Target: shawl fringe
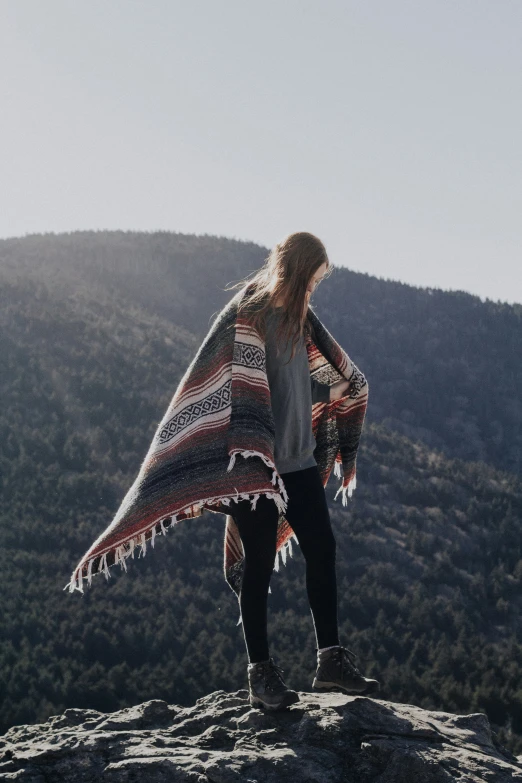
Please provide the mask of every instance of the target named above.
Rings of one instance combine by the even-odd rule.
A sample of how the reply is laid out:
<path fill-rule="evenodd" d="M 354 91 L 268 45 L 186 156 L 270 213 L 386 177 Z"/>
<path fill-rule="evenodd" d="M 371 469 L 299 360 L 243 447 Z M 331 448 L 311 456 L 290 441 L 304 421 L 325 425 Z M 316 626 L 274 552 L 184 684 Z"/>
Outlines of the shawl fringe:
<path fill-rule="evenodd" d="M 181 522 L 176 516 L 197 504 L 202 510 L 204 506 L 221 504 L 229 506 L 232 501 L 236 502 L 246 499 L 250 500 L 253 511 L 261 494 L 273 500 L 283 515 L 288 505 L 288 495 L 283 482 L 273 464 L 264 454 L 251 450 L 246 451 L 236 451 L 232 454 L 227 471 L 231 471 L 238 454 L 243 457 L 260 456 L 269 467 L 274 468 L 271 483 L 278 483 L 281 492 L 243 493 L 238 492 L 234 495 L 205 498 L 182 509 L 170 517 L 169 527 L 165 527 L 165 516 L 157 520 L 145 531 L 121 543 L 113 549 L 89 559 L 77 567 L 70 580 L 62 590 L 76 591 L 84 593 L 83 582 L 86 577 L 89 588 L 94 574 L 104 573 L 107 583 L 111 577 L 110 568 L 119 564 L 122 571 L 127 572 L 127 558 L 135 558 L 135 553 L 139 547 L 138 558 L 145 557 L 147 549 L 146 533 L 151 533 L 149 542 L 154 549 L 156 536 L 166 536 L 169 530 Z M 298 543 L 294 533 L 276 553 L 273 570 L 278 572 L 281 564 L 286 565 L 287 556 L 293 557 L 292 538 Z M 357 484 L 355 475 L 347 485 L 341 484 L 334 498 L 341 492 L 343 505 L 347 505 L 346 494 L 350 497 Z M 336 460 L 333 474 L 342 479 L 341 462 Z M 109 568 L 106 556 L 112 552 L 114 553 L 114 561 Z M 98 568 L 93 572 L 93 566 L 98 560 Z M 237 626 L 243 621 L 240 615 Z M 269 586 L 269 593 L 273 592 Z"/>
<path fill-rule="evenodd" d="M 279 492 L 243 493 L 237 492 L 233 495 L 204 498 L 181 509 L 171 516 L 169 527 L 165 527 L 165 516 L 158 519 L 144 531 L 124 541 L 120 544 L 101 555 L 97 555 L 82 563 L 76 568 L 70 580 L 63 589 L 72 593 L 76 590 L 84 594 L 83 581 L 87 577 L 88 587 L 92 585 L 93 566 L 98 560 L 98 567 L 93 574 L 104 573 L 107 582 L 111 578 L 110 568 L 107 562 L 107 554 L 114 552 L 114 561 L 110 567 L 120 564 L 121 570 L 127 571 L 126 560 L 130 557 L 134 559 L 135 551 L 141 546 L 138 557 L 145 557 L 147 549 L 147 541 L 146 534 L 150 533 L 150 544 L 154 548 L 156 535 L 166 535 L 169 530 L 180 522 L 177 516 L 198 505 L 202 512 L 204 506 L 223 504 L 229 506 L 232 501 L 237 502 L 244 499 L 251 500 L 251 509 L 255 509 L 261 493 L 273 500 L 281 514 L 285 512 L 288 502 L 288 495 L 283 482 L 277 471 L 273 462 L 260 452 L 253 450 L 240 451 L 236 449 L 231 456 L 226 472 L 230 472 L 234 466 L 237 454 L 245 458 L 259 456 L 273 471 L 271 483 L 279 486 Z M 275 570 L 279 571 L 279 550 L 276 555 Z M 291 550 L 291 545 L 289 541 L 285 548 Z M 286 563 L 286 550 L 283 556 L 283 562 Z"/>

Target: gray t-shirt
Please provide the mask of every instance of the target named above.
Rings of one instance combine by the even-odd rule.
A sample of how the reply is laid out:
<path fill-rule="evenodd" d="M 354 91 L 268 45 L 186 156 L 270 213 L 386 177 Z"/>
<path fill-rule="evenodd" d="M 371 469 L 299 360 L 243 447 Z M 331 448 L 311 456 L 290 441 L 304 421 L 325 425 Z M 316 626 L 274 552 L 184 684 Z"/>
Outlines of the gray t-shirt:
<path fill-rule="evenodd" d="M 286 346 L 280 345 L 280 351 L 278 356 L 275 334 L 282 311 L 281 306 L 268 310 L 266 317 L 266 367 L 275 426 L 275 442 L 274 457 L 276 468 L 280 474 L 305 469 L 317 464 L 313 454 L 316 444 L 312 429 L 312 402 L 328 402 L 330 398 L 330 385 L 319 383 L 311 378 L 305 341 L 301 335 L 293 360 L 287 363 L 291 353 L 291 339 L 287 342 Z"/>

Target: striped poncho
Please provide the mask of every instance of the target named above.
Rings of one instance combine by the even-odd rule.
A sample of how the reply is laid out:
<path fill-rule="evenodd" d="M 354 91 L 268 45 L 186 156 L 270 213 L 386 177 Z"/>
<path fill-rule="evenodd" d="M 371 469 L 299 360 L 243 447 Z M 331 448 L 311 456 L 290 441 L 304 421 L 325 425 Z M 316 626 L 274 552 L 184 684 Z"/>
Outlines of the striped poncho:
<path fill-rule="evenodd" d="M 117 564 L 127 571 L 127 559 L 137 553 L 144 557 L 148 546 L 154 546 L 156 536 L 162 535 L 179 522 L 201 516 L 205 510 L 225 515 L 224 556 L 224 573 L 227 583 L 239 598 L 243 568 L 243 550 L 237 526 L 229 512 L 231 502 L 249 498 L 253 509 L 262 493 L 273 499 L 280 511 L 274 569 L 279 570 L 279 557 L 286 563 L 287 552 L 292 555 L 291 542 L 294 533 L 284 516 L 288 498 L 283 481 L 274 464 L 274 424 L 266 368 L 264 339 L 249 323 L 243 312 L 238 314 L 238 306 L 248 287 L 248 283 L 229 302 L 217 316 L 179 384 L 159 426 L 133 485 L 129 489 L 112 521 L 83 556 L 64 589 L 83 591 L 84 578 L 91 585 L 93 575 L 103 572 L 108 580 L 110 567 Z M 312 404 L 312 426 L 317 445 L 313 453 L 325 487 L 332 470 L 341 481 L 335 499 L 340 492 L 344 506 L 356 485 L 356 458 L 368 400 L 368 384 L 364 376 L 321 322 L 309 305 L 307 314 L 312 330 L 306 341 L 311 378 L 330 385 L 344 378 L 351 381 L 348 394 L 338 400 Z"/>

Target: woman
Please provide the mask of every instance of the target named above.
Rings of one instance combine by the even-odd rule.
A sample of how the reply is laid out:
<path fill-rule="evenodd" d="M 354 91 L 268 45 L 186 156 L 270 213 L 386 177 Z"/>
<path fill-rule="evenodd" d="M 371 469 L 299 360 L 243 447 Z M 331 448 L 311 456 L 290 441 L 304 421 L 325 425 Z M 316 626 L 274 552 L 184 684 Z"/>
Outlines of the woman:
<path fill-rule="evenodd" d="M 281 551 L 284 563 L 294 534 L 301 545 L 307 566 L 307 589 L 317 637 L 318 669 L 312 686 L 318 689 L 340 688 L 349 692 L 367 692 L 378 687 L 377 681 L 365 679 L 353 664 L 354 654 L 339 644 L 336 613 L 335 542 L 329 519 L 324 490 L 332 470 L 342 480 L 338 490 L 345 506 L 356 485 L 356 457 L 368 399 L 368 381 L 307 304 L 314 289 L 332 270 L 323 244 L 312 234 L 301 232 L 289 235 L 272 250 L 265 263 L 219 313 L 180 382 L 154 436 L 138 474 L 113 519 L 80 560 L 65 588 L 83 592 L 83 582 L 102 572 L 109 580 L 111 567 L 117 564 L 127 571 L 127 558 L 146 554 L 147 548 L 181 521 L 197 518 L 206 510 L 226 516 L 224 547 L 224 576 L 240 602 L 247 651 L 251 703 L 271 709 L 285 708 L 298 696 L 285 687 L 280 669 L 269 655 L 266 634 L 266 610 L 270 576 Z"/>
<path fill-rule="evenodd" d="M 316 444 L 312 429 L 312 404 L 339 399 L 349 392 L 350 381 L 345 379 L 330 385 L 311 380 L 305 338 L 309 331 L 307 316 L 310 297 L 321 281 L 332 272 L 323 242 L 311 234 L 302 232 L 290 235 L 273 249 L 264 266 L 254 278 L 251 296 L 243 298 L 243 307 L 253 313 L 251 323 L 265 338 L 266 368 L 275 427 L 274 461 L 289 496 L 285 516 L 294 532 L 306 562 L 306 587 L 316 634 L 317 670 L 313 685 L 314 690 L 340 689 L 347 692 L 366 693 L 378 689 L 379 682 L 363 677 L 354 664 L 354 654 L 339 644 L 337 608 L 336 557 L 336 541 L 331 527 L 324 487 L 314 455 Z M 276 552 L 279 511 L 271 499 L 263 494 L 253 510 L 248 499 L 231 504 L 229 512 L 238 527 L 244 553 L 243 575 L 239 597 L 243 630 L 249 661 L 247 670 L 251 705 L 271 709 L 282 709 L 299 700 L 298 694 L 286 687 L 281 670 L 270 655 L 267 634 L 267 598 Z"/>

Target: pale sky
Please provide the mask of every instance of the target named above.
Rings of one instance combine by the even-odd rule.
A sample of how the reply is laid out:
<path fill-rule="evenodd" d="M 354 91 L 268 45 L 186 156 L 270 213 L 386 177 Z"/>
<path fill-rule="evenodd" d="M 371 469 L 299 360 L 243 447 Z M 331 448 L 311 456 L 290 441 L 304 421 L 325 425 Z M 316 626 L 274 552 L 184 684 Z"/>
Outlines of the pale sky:
<path fill-rule="evenodd" d="M 333 264 L 414 285 L 466 291 L 495 300 L 522 303 L 522 0 L 209 0 L 0 0 L 0 237 L 80 230 L 158 230 L 222 236 L 256 242 L 268 248 L 291 231 L 311 231 L 323 239 Z"/>

